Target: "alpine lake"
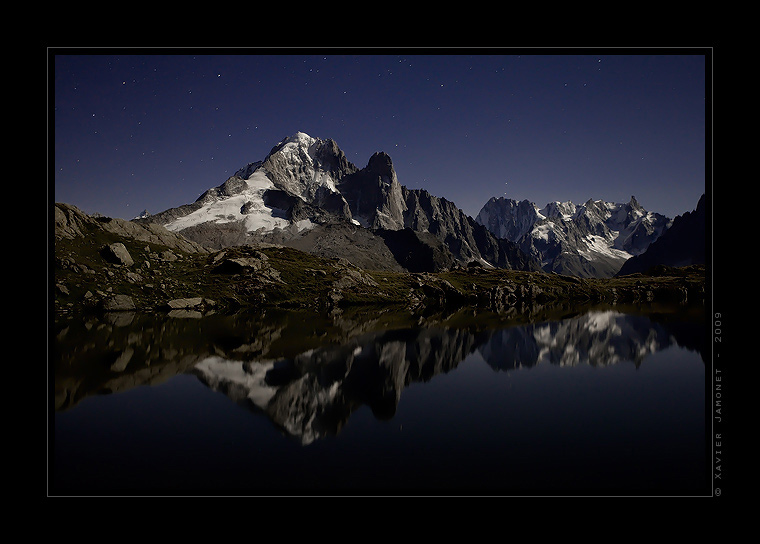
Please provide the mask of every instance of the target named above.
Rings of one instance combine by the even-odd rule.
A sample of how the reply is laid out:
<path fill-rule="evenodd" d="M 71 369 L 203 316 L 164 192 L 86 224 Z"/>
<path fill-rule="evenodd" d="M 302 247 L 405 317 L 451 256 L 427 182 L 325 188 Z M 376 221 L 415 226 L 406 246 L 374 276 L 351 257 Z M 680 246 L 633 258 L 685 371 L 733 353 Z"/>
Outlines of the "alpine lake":
<path fill-rule="evenodd" d="M 128 312 L 56 317 L 51 333 L 49 415 L 49 493 L 58 496 L 698 496 L 710 495 L 708 376 L 710 356 L 704 305 L 642 303 L 626 305 L 553 306 L 526 313 L 502 313 L 465 308 L 446 314 L 425 315 L 368 307 L 332 312 L 278 309 L 202 315 L 189 310 L 164 314 Z"/>

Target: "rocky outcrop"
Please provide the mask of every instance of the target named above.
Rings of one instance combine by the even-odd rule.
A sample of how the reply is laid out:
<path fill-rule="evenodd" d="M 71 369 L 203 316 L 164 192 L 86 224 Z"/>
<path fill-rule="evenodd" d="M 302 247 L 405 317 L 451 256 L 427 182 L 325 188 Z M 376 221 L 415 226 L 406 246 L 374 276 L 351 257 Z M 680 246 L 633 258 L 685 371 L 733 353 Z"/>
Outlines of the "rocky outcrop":
<path fill-rule="evenodd" d="M 370 158 L 366 167 L 361 170 L 344 177 L 340 182 L 339 189 L 346 199 L 352 212 L 352 216 L 365 226 L 374 229 L 398 230 L 405 226 L 404 214 L 406 207 L 403 191 L 392 165 L 391 159 L 385 152 L 377 152 Z"/>
<path fill-rule="evenodd" d="M 236 248 L 229 250 L 223 250 L 210 256 L 208 261 L 212 268 L 212 273 L 217 274 L 229 275 L 242 274 L 251 274 L 255 276 L 257 282 L 262 283 L 283 282 L 279 271 L 271 266 L 267 255 L 258 249 L 254 248 Z"/>
<path fill-rule="evenodd" d="M 117 218 L 97 217 L 86 214 L 73 205 L 62 203 L 56 203 L 53 208 L 54 218 L 54 239 L 72 239 L 79 237 L 86 236 L 91 229 L 102 230 L 116 236 L 128 238 L 139 242 L 143 242 L 165 246 L 169 248 L 187 253 L 208 253 L 208 249 L 197 243 L 189 240 L 185 237 L 169 231 L 164 227 L 158 224 L 149 222 L 138 223 Z"/>

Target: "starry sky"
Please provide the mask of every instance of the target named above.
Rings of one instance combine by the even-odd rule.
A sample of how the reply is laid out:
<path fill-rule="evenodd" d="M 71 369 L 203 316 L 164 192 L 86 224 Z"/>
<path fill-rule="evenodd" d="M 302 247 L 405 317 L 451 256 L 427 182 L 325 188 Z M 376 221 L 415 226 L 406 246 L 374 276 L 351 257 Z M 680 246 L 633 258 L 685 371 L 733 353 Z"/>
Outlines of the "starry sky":
<path fill-rule="evenodd" d="M 706 186 L 711 100 L 707 73 L 711 60 L 707 49 L 566 49 L 554 50 L 492 49 L 434 50 L 400 49 L 106 49 L 76 48 L 48 50 L 50 170 L 49 201 L 72 203 L 85 212 L 130 219 L 145 209 L 152 213 L 192 202 L 203 192 L 224 182 L 235 170 L 263 158 L 281 139 L 301 131 L 318 138 L 332 138 L 358 168 L 363 168 L 374 151 L 384 151 L 391 156 L 400 184 L 448 199 L 473 217 L 492 196 L 528 200 L 542 206 L 554 200 L 582 203 L 589 199 L 628 202 L 632 195 L 647 209 L 672 217 L 694 209 Z"/>

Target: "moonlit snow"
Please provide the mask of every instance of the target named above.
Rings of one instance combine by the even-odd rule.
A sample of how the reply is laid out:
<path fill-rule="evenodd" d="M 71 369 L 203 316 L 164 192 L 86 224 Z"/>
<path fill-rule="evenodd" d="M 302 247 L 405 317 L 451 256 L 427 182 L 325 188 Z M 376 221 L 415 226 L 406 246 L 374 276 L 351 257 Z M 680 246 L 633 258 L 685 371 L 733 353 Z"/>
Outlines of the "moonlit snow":
<path fill-rule="evenodd" d="M 264 166 L 258 166 L 245 181 L 245 188 L 236 194 L 229 196 L 214 196 L 200 208 L 185 216 L 175 219 L 164 225 L 167 229 L 175 232 L 207 222 L 220 224 L 240 221 L 248 232 L 264 231 L 269 232 L 290 227 L 291 223 L 287 218 L 286 210 L 268 207 L 264 202 L 264 193 L 271 189 L 279 189 L 298 196 L 308 203 L 320 188 L 325 188 L 332 192 L 337 192 L 335 182 L 327 171 L 320 167 L 316 154 L 316 147 L 321 141 L 302 132 L 298 133 L 282 141 L 277 150 L 268 156 Z M 298 231 L 313 228 L 314 224 L 307 219 L 293 223 Z M 272 168 L 278 171 L 278 186 L 271 180 Z M 236 176 L 248 175 L 243 168 Z M 266 167 L 269 160 L 271 168 Z"/>
<path fill-rule="evenodd" d="M 242 221 L 249 232 L 254 232 L 262 229 L 269 231 L 279 228 L 284 229 L 291 224 L 284 216 L 284 211 L 268 207 L 264 203 L 263 195 L 266 190 L 276 188 L 263 169 L 257 169 L 245 181 L 246 187 L 241 193 L 228 197 L 212 201 L 199 209 L 185 216 L 176 219 L 165 225 L 168 230 L 176 232 L 206 222 L 225 223 Z M 311 221 L 305 220 L 296 223 L 298 230 L 303 230 L 312 226 Z"/>

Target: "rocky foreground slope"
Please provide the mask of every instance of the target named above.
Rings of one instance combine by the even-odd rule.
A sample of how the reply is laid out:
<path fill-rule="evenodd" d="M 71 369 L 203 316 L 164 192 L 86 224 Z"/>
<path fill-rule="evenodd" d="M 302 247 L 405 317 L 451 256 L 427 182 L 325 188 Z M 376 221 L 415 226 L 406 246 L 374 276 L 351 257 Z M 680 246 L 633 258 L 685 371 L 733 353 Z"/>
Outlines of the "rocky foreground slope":
<path fill-rule="evenodd" d="M 229 247 L 219 250 L 206 248 L 158 225 L 89 216 L 70 204 L 54 204 L 54 251 L 51 301 L 57 314 L 85 311 L 143 311 L 176 312 L 192 315 L 254 307 L 306 308 L 328 311 L 359 305 L 391 305 L 414 311 L 426 311 L 431 308 L 472 306 L 507 312 L 529 305 L 563 302 L 604 302 L 614 303 L 663 300 L 679 302 L 702 302 L 704 295 L 704 266 L 677 268 L 660 267 L 655 270 L 611 279 L 581 278 L 557 274 L 458 265 L 436 273 L 414 273 L 360 268 L 345 259 L 320 257 L 294 248 L 271 244 Z"/>

